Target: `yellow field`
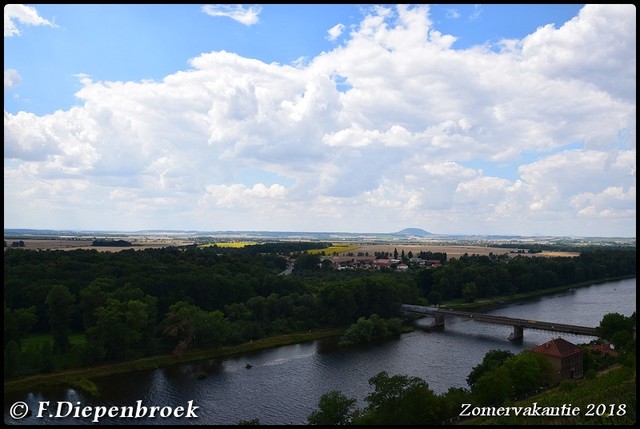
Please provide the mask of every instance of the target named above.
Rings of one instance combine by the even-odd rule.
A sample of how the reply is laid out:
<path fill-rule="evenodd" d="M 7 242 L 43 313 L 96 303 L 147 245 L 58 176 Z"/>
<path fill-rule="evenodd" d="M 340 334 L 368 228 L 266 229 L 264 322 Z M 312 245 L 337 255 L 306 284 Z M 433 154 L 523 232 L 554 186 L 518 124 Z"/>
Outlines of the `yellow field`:
<path fill-rule="evenodd" d="M 361 247 L 362 246 L 356 245 L 333 245 L 326 248 L 309 250 L 308 253 L 313 254 L 319 254 L 323 252 L 327 255 L 333 255 L 334 252 L 338 254 L 352 251 Z"/>

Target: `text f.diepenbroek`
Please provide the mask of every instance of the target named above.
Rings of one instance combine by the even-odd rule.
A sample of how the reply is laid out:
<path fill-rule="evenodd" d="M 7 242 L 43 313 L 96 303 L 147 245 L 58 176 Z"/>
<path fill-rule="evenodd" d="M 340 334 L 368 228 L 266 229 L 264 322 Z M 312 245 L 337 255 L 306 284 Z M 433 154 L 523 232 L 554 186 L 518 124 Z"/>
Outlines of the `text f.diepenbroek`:
<path fill-rule="evenodd" d="M 82 406 L 80 402 L 73 403 L 66 401 L 60 401 L 52 407 L 50 401 L 40 401 L 37 417 L 41 418 L 47 415 L 51 418 L 91 418 L 93 422 L 98 423 L 103 417 L 114 418 L 132 418 L 136 419 L 147 418 L 198 418 L 196 412 L 199 407 L 193 405 L 193 400 L 189 401 L 186 406 L 179 406 L 175 407 L 167 406 L 147 406 L 143 405 L 142 400 L 137 400 L 136 405 L 126 406 Z"/>

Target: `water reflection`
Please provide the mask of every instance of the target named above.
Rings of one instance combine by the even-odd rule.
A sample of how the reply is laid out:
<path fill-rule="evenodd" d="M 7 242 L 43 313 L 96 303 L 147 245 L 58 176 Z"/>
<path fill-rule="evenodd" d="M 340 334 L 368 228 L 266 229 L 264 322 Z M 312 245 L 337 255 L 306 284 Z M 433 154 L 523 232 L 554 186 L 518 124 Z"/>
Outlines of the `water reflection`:
<path fill-rule="evenodd" d="M 197 420 L 161 419 L 151 423 L 194 424 L 235 424 L 242 420 L 258 418 L 262 424 L 305 424 L 307 416 L 315 409 L 322 394 L 335 389 L 358 400 L 359 407 L 365 405 L 364 399 L 371 390 L 368 379 L 383 370 L 392 375 L 399 374 L 419 377 L 425 380 L 433 391 L 441 395 L 451 387 L 467 387 L 466 378 L 473 367 L 481 362 L 486 352 L 497 348 L 517 353 L 560 335 L 552 332 L 525 329 L 522 343 L 511 343 L 506 339 L 512 331 L 511 327 L 481 323 L 463 318 L 447 317 L 445 331 L 438 332 L 415 331 L 404 335 L 399 339 L 377 344 L 339 348 L 336 337 L 234 357 L 114 376 L 96 380 L 101 392 L 100 398 L 86 398 L 80 393 L 71 390 L 39 392 L 16 396 L 13 400 L 24 400 L 34 409 L 40 401 L 72 401 L 100 405 L 130 405 L 141 399 L 150 405 L 180 405 L 192 400 L 199 408 Z M 597 326 L 605 313 L 616 312 L 629 316 L 635 311 L 635 279 L 576 289 L 572 291 L 494 310 L 490 314 L 588 326 Z M 5 422 L 34 424 L 62 422 L 35 418 L 31 416 L 17 422 L 7 417 L 11 399 L 5 398 Z M 588 342 L 593 338 L 561 334 L 568 340 L 575 343 Z M 105 420 L 105 423 L 125 424 L 124 420 Z M 149 424 L 149 420 L 138 420 L 125 423 Z M 78 421 L 63 421 L 72 424 Z"/>

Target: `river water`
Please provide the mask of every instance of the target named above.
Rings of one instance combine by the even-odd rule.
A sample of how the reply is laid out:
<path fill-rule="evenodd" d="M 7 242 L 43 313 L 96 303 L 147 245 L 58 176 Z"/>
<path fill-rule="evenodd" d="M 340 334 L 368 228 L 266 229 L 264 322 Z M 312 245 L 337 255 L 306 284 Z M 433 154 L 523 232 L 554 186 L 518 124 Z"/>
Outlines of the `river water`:
<path fill-rule="evenodd" d="M 5 396 L 5 424 L 88 424 L 93 418 L 56 417 L 56 412 L 63 416 L 89 406 L 137 407 L 139 400 L 142 406 L 179 407 L 197 406 L 196 418 L 102 418 L 99 422 L 113 424 L 235 424 L 242 420 L 259 419 L 261 424 L 306 424 L 308 415 L 315 409 L 322 394 L 335 389 L 358 400 L 359 407 L 365 406 L 364 397 L 372 391 L 367 379 L 384 370 L 390 375 L 416 376 L 424 379 L 435 393 L 442 394 L 452 387 L 467 387 L 466 378 L 474 366 L 480 363 L 487 352 L 494 349 L 508 350 L 516 353 L 560 336 L 573 343 L 586 343 L 594 338 L 525 329 L 522 343 L 511 343 L 507 339 L 513 328 L 506 326 L 485 324 L 462 318 L 447 317 L 445 331 L 429 333 L 417 330 L 384 343 L 344 348 L 338 347 L 334 338 L 277 348 L 239 357 L 219 359 L 97 379 L 101 397 L 92 398 L 72 389 L 64 389 Z M 584 287 L 493 310 L 490 314 L 594 327 L 598 325 L 605 314 L 616 312 L 629 317 L 636 309 L 636 278 Z M 10 407 L 17 401 L 24 401 L 32 412 L 17 421 L 10 416 Z M 49 409 L 38 414 L 43 401 L 49 401 Z M 198 373 L 207 373 L 207 378 L 199 379 Z"/>

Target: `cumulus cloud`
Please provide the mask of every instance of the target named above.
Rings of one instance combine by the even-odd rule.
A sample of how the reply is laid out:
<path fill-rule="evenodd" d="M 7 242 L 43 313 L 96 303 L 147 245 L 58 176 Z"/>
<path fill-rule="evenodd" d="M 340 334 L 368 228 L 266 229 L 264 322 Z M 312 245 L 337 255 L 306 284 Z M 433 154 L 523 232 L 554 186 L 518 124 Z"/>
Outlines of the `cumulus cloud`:
<path fill-rule="evenodd" d="M 22 79 L 19 73 L 14 69 L 4 69 L 4 90 L 6 91 L 11 89 L 20 83 Z"/>
<path fill-rule="evenodd" d="M 559 28 L 543 27 L 499 52 L 481 46 L 458 51 L 452 47 L 455 37 L 435 30 L 427 6 L 374 6 L 341 46 L 295 66 L 264 62 L 223 51 L 204 53 L 190 60 L 189 67 L 152 82 L 107 82 L 80 75 L 79 106 L 47 115 L 5 113 L 5 218 L 28 220 L 44 210 L 53 218 L 63 219 L 63 207 L 88 206 L 106 213 L 102 218 L 89 218 L 87 228 L 113 228 L 117 213 L 131 213 L 120 225 L 143 228 L 393 231 L 412 224 L 440 233 L 623 235 L 635 237 L 635 94 L 635 21 L 633 5 L 586 5 L 578 17 Z M 165 215 L 161 222 L 152 215 L 155 209 Z M 341 89 L 336 75 L 350 85 Z M 55 205 L 46 195 L 55 192 Z"/>
<path fill-rule="evenodd" d="M 242 24 L 249 26 L 259 23 L 259 16 L 262 10 L 261 6 L 255 5 L 247 7 L 241 4 L 215 4 L 213 5 L 205 5 L 202 7 L 202 11 L 209 15 L 216 17 L 228 17 Z"/>
<path fill-rule="evenodd" d="M 343 32 L 345 27 L 343 24 L 339 23 L 328 30 L 327 38 L 330 42 L 335 40 L 342 35 Z"/>
<path fill-rule="evenodd" d="M 211 203 L 219 207 L 246 207 L 259 208 L 265 200 L 282 199 L 286 196 L 286 190 L 282 185 L 275 184 L 268 187 L 262 183 L 258 183 L 251 188 L 241 184 L 228 185 L 211 185 L 206 187 L 204 196 L 199 201 L 200 204 L 204 204 Z"/>
<path fill-rule="evenodd" d="M 563 81 L 575 79 L 585 84 L 590 84 L 611 96 L 625 99 L 635 103 L 636 97 L 635 85 L 636 79 L 636 39 L 628 37 L 629 32 L 636 33 L 635 14 L 628 16 L 636 10 L 630 10 L 631 5 L 620 5 L 590 4 L 582 8 L 578 16 L 574 18 L 557 30 L 552 24 L 544 26 L 522 40 L 520 46 L 523 63 L 530 69 L 551 78 L 557 78 Z"/>
<path fill-rule="evenodd" d="M 4 6 L 4 37 L 11 37 L 20 35 L 22 31 L 17 27 L 20 25 L 29 25 L 34 26 L 43 25 L 53 27 L 55 27 L 55 24 L 41 17 L 37 12 L 36 8 L 20 4 L 8 4 Z"/>

